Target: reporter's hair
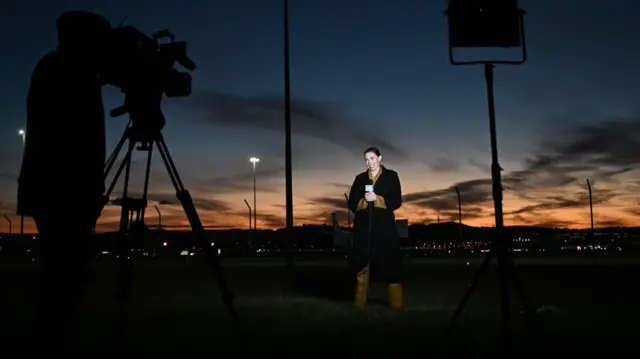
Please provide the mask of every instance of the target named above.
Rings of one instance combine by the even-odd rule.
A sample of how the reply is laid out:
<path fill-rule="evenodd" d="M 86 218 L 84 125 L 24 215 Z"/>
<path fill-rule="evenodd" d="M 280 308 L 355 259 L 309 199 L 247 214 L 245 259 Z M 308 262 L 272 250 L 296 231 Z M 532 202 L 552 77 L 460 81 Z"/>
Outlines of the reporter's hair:
<path fill-rule="evenodd" d="M 368 148 L 364 151 L 364 155 L 366 155 L 368 153 L 373 153 L 377 156 L 381 156 L 381 153 L 377 147 L 373 146 Z"/>

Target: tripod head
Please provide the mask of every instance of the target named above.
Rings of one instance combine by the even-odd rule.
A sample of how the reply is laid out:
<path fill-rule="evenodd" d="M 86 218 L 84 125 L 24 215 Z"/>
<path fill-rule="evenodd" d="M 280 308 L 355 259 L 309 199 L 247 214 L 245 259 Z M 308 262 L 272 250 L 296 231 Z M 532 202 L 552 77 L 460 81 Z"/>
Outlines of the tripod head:
<path fill-rule="evenodd" d="M 123 105 L 110 111 L 110 117 L 117 117 L 128 113 L 131 120 L 131 127 L 134 132 L 142 135 L 147 134 L 151 135 L 159 132 L 164 127 L 166 120 L 162 111 L 161 104 L 164 94 L 168 97 L 189 97 L 192 90 L 192 78 L 188 72 L 179 71 L 173 67 L 177 63 L 190 71 L 195 70 L 196 65 L 187 55 L 187 41 L 175 41 L 175 36 L 169 30 L 162 30 L 155 33 L 150 37 L 130 25 L 112 30 L 107 44 L 108 50 L 108 67 L 103 73 L 101 77 L 105 83 L 119 87 L 125 95 L 125 100 Z M 169 38 L 170 42 L 160 43 L 161 38 Z"/>

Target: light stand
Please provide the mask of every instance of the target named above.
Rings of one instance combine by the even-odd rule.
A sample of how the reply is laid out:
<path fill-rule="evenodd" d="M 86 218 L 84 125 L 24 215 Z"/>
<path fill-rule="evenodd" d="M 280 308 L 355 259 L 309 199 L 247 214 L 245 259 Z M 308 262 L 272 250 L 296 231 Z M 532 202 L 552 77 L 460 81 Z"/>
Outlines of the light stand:
<path fill-rule="evenodd" d="M 493 248 L 487 255 L 474 277 L 452 317 L 446 332 L 447 339 L 457 320 L 478 284 L 481 277 L 488 267 L 493 256 L 497 257 L 498 265 L 501 305 L 501 316 L 505 351 L 511 351 L 511 305 L 509 295 L 509 280 L 513 281 L 528 320 L 535 321 L 535 312 L 526 295 L 523 288 L 516 275 L 515 266 L 509 253 L 509 244 L 503 234 L 503 212 L 502 201 L 501 168 L 498 161 L 493 84 L 493 69 L 495 64 L 519 65 L 526 61 L 526 48 L 523 17 L 524 11 L 518 8 L 517 0 L 449 0 L 449 9 L 445 12 L 449 20 L 449 58 L 452 65 L 484 65 L 488 104 L 492 162 L 491 167 L 492 187 L 495 215 L 495 228 L 496 234 Z M 507 60 L 455 61 L 452 48 L 487 48 L 498 47 L 506 48 L 519 47 L 523 52 L 520 60 Z"/>

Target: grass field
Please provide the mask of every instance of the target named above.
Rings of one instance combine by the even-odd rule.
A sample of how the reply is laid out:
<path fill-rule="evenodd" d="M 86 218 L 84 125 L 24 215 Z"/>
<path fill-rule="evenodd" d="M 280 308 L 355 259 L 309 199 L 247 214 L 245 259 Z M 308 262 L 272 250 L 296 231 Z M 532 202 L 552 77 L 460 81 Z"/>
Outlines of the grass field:
<path fill-rule="evenodd" d="M 345 264 L 339 261 L 306 263 L 297 267 L 293 273 L 286 272 L 283 265 L 275 265 L 270 261 L 228 263 L 224 269 L 236 297 L 235 305 L 241 321 L 234 324 L 221 301 L 216 287 L 207 269 L 195 263 L 185 266 L 182 262 L 149 260 L 139 263 L 126 327 L 117 327 L 117 306 L 114 298 L 115 274 L 113 263 L 99 262 L 93 264 L 92 281 L 79 315 L 68 331 L 66 347 L 71 352 L 93 353 L 100 352 L 126 353 L 133 352 L 176 354 L 231 352 L 374 352 L 472 352 L 497 350 L 500 337 L 500 319 L 496 268 L 492 267 L 486 272 L 447 342 L 443 338 L 448 320 L 476 271 L 479 260 L 468 264 L 458 260 L 436 265 L 408 263 L 405 268 L 405 311 L 396 312 L 386 309 L 386 290 L 382 285 L 373 284 L 369 307 L 364 313 L 355 311 L 351 304 L 353 289 Z M 616 352 L 634 348 L 640 312 L 637 308 L 640 296 L 637 280 L 640 266 L 631 264 L 565 265 L 557 261 L 554 265 L 518 265 L 518 274 L 535 308 L 551 305 L 562 311 L 538 315 L 541 330 L 533 331 L 526 325 L 517 296 L 513 294 L 513 333 L 516 350 L 532 352 Z M 0 266 L 1 309 L 0 334 L 10 350 L 26 345 L 23 338 L 32 316 L 35 300 L 35 264 L 5 264 Z"/>

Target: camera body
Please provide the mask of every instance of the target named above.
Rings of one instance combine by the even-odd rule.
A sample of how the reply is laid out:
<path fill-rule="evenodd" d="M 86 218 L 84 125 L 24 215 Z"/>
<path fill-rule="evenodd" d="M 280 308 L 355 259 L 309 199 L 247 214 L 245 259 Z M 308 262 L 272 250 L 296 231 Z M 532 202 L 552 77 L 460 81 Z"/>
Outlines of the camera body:
<path fill-rule="evenodd" d="M 173 67 L 177 63 L 191 71 L 195 70 L 196 64 L 187 56 L 187 45 L 186 41 L 176 42 L 173 34 L 166 30 L 159 31 L 150 37 L 131 26 L 112 29 L 107 41 L 105 65 L 100 76 L 103 82 L 120 88 L 126 97 L 124 105 L 111 111 L 111 117 L 117 117 L 129 112 L 132 128 L 147 132 L 153 132 L 161 130 L 166 122 L 161 107 L 161 102 L 164 95 L 168 97 L 189 97 L 192 90 L 192 78 L 188 72 L 179 71 Z M 172 40 L 163 44 L 158 41 L 164 37 L 168 37 Z"/>

